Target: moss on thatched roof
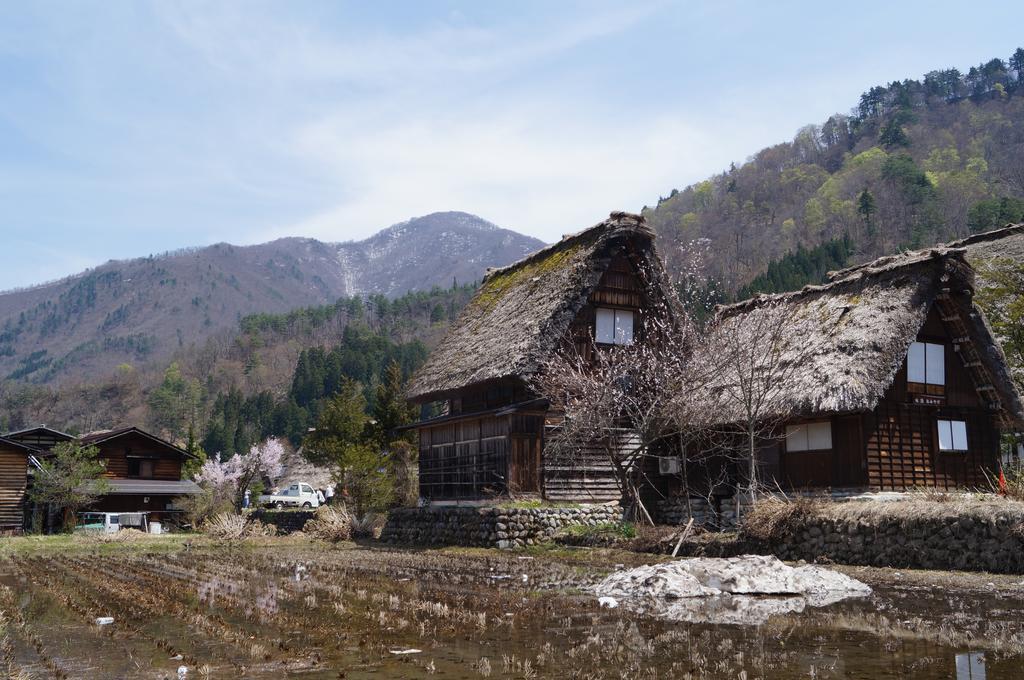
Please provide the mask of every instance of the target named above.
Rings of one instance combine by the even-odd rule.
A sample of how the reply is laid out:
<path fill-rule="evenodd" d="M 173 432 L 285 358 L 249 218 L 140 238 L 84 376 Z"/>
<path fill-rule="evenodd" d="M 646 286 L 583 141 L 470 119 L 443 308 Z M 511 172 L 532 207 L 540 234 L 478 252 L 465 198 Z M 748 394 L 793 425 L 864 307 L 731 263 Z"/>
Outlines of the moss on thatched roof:
<path fill-rule="evenodd" d="M 1007 368 L 1005 357 L 979 309 L 972 301 L 976 275 L 965 257 L 965 248 L 940 247 L 885 257 L 866 264 L 830 273 L 828 283 L 778 295 L 763 295 L 717 310 L 716 324 L 757 323 L 756 315 L 777 313 L 780 306 L 801 332 L 785 340 L 783 363 L 793 368 L 785 373 L 781 414 L 811 415 L 873 410 L 893 382 L 934 303 L 940 300 L 961 318 L 981 365 L 972 370 L 975 382 L 993 386 L 995 392 L 985 397 L 989 402 L 1000 407 L 1004 421 L 1024 424 L 1024 409 Z"/>
<path fill-rule="evenodd" d="M 423 402 L 446 398 L 454 392 L 472 385 L 510 377 L 528 378 L 557 348 L 569 326 L 599 281 L 614 254 L 627 246 L 642 259 L 658 280 L 655 285 L 663 285 L 664 271 L 653 247 L 654 234 L 639 215 L 613 212 L 610 218 L 591 228 L 569 236 L 506 267 L 489 272 L 477 293 L 463 311 L 446 336 L 413 378 L 407 396 L 413 400 Z"/>

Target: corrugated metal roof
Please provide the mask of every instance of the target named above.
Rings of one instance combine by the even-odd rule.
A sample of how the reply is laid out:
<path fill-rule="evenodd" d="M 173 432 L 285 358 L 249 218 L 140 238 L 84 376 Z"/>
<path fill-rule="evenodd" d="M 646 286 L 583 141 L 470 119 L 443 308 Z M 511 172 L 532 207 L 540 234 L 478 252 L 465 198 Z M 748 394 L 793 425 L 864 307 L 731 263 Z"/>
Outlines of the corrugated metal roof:
<path fill-rule="evenodd" d="M 111 489 L 108 495 L 193 495 L 201 492 L 200 486 L 189 480 L 171 481 L 136 479 L 113 479 L 108 481 Z"/>

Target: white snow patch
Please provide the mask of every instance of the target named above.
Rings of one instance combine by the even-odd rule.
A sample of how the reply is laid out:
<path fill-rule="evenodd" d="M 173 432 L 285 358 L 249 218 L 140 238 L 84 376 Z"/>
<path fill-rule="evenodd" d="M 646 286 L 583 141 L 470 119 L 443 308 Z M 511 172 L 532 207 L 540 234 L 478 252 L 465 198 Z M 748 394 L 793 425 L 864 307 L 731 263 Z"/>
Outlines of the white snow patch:
<path fill-rule="evenodd" d="M 594 588 L 597 596 L 619 599 L 627 607 L 664 618 L 684 621 L 757 625 L 774 614 L 800 612 L 807 606 L 825 606 L 850 597 L 863 597 L 871 594 L 871 587 L 843 574 L 817 566 L 790 567 L 773 556 L 746 555 L 732 558 L 694 558 L 638 567 L 613 573 Z"/>

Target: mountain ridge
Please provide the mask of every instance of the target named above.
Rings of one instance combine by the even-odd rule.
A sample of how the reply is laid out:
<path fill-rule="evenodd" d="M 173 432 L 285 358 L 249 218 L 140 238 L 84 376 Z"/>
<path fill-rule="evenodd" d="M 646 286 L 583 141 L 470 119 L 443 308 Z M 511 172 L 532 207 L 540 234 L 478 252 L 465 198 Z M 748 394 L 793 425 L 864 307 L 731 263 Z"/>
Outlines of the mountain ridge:
<path fill-rule="evenodd" d="M 187 346 L 198 346 L 218 332 L 235 330 L 239 319 L 253 313 L 286 312 L 300 307 L 333 303 L 338 298 L 379 294 L 394 297 L 409 291 L 478 280 L 489 266 L 504 265 L 544 245 L 540 240 L 506 229 L 468 213 L 453 211 L 423 215 L 391 226 L 365 239 L 334 242 L 302 237 L 285 237 L 264 243 L 240 246 L 228 243 L 182 249 L 159 255 L 111 261 L 63 279 L 0 293 L 0 377 L 41 383 L 109 374 L 118 364 L 160 364 Z"/>

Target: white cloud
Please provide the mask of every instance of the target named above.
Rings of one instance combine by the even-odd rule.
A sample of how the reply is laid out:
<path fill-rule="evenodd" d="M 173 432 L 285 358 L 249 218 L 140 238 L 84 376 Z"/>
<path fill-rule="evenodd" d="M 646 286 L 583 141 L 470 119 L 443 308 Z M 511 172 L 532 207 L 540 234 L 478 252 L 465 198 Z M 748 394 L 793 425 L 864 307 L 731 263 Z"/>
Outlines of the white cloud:
<path fill-rule="evenodd" d="M 298 21 L 294 16 L 252 11 L 251 5 L 201 5 L 164 3 L 153 7 L 160 18 L 181 40 L 205 57 L 211 66 L 236 75 L 256 74 L 270 81 L 294 83 L 296 79 L 307 81 L 343 81 L 381 89 L 408 83 L 421 83 L 452 74 L 478 74 L 513 68 L 569 50 L 581 44 L 628 30 L 665 4 L 660 0 L 599 9 L 589 5 L 569 18 L 546 24 L 535 14 L 529 23 L 511 23 L 495 27 L 469 22 L 461 12 L 417 27 L 414 31 L 383 30 L 362 24 L 333 25 L 329 34 L 306 17 Z"/>
<path fill-rule="evenodd" d="M 456 14 L 407 32 L 381 32 L 363 27 L 359 34 L 323 34 L 316 25 L 219 6 L 218 12 L 168 5 L 160 16 L 181 40 L 217 70 L 243 80 L 256 77 L 272 91 L 270 111 L 248 111 L 243 126 L 263 133 L 262 144 L 270 162 L 276 157 L 316 182 L 313 214 L 247 235 L 249 243 L 289 234 L 336 240 L 364 237 L 386 225 L 437 210 L 467 210 L 495 222 L 549 240 L 603 218 L 611 209 L 637 209 L 682 180 L 706 174 L 708 158 L 730 158 L 735 146 L 715 140 L 710 127 L 698 127 L 678 117 L 652 115 L 624 122 L 608 92 L 585 95 L 602 99 L 597 107 L 558 84 L 533 82 L 523 87 L 494 83 L 524 72 L 543 73 L 543 64 L 586 43 L 606 41 L 600 50 L 614 49 L 614 35 L 634 28 L 660 7 L 660 3 L 579 11 L 544 24 L 503 23 L 497 28 L 475 24 Z M 274 179 L 263 170 L 258 185 Z M 284 191 L 297 191 L 293 180 Z"/>
<path fill-rule="evenodd" d="M 582 119 L 550 122 L 542 110 L 522 109 L 487 118 L 466 114 L 415 118 L 370 128 L 361 117 L 338 115 L 305 127 L 297 134 L 294 149 L 322 167 L 324 176 L 333 178 L 339 192 L 337 203 L 307 219 L 273 230 L 260 236 L 307 235 L 329 240 L 365 236 L 382 226 L 437 210 L 459 209 L 474 212 L 501 225 L 538 236 L 549 241 L 603 219 L 610 210 L 636 210 L 655 199 L 657 190 L 678 186 L 681 179 L 705 176 L 710 158 L 722 164 L 744 144 L 740 139 L 725 144 L 710 131 L 679 118 L 661 117 L 603 124 Z"/>

